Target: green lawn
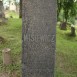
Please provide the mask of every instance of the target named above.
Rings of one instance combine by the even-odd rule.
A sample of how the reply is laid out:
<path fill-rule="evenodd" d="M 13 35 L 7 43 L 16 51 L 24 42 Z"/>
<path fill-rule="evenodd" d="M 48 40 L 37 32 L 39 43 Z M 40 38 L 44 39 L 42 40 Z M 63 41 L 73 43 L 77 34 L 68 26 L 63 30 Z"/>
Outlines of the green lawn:
<path fill-rule="evenodd" d="M 70 29 L 66 31 L 64 31 L 60 30 L 57 26 L 57 30 L 56 45 L 56 77 L 77 77 L 77 37 L 70 37 L 66 34 L 70 33 Z M 77 28 L 76 31 L 77 33 Z"/>
<path fill-rule="evenodd" d="M 5 43 L 4 44 L 0 44 L 0 72 L 2 72 L 6 70 L 7 71 L 11 71 L 15 70 L 19 73 L 21 71 L 18 71 L 22 68 L 20 68 L 21 60 L 21 29 L 22 31 L 21 24 L 21 19 L 9 19 L 7 25 L 0 26 L 0 36 L 4 38 L 5 39 Z M 13 64 L 3 68 L 2 63 L 2 50 L 5 48 L 10 48 L 11 49 L 11 53 Z"/>
<path fill-rule="evenodd" d="M 5 71 L 5 70 L 10 72 L 15 71 L 19 74 L 18 75 L 22 74 L 20 73 L 21 71 L 21 49 L 22 51 L 21 46 L 22 48 L 21 41 L 21 29 L 22 31 L 21 23 L 21 19 L 9 19 L 7 25 L 0 26 L 0 36 L 1 36 L 5 39 L 5 43 L 1 44 L 0 45 L 0 72 Z M 57 25 L 57 30 L 56 45 L 56 60 L 55 73 L 55 77 L 77 77 L 77 37 L 71 37 L 67 36 L 67 32 L 68 33 L 71 31 L 69 30 L 65 31 L 59 30 L 59 28 Z M 12 57 L 13 64 L 6 67 L 5 68 L 2 64 L 2 50 L 5 48 L 9 48 L 11 49 Z"/>
<path fill-rule="evenodd" d="M 13 18 L 19 18 L 19 14 L 13 11 L 5 11 L 5 17 L 8 18 L 12 17 Z"/>

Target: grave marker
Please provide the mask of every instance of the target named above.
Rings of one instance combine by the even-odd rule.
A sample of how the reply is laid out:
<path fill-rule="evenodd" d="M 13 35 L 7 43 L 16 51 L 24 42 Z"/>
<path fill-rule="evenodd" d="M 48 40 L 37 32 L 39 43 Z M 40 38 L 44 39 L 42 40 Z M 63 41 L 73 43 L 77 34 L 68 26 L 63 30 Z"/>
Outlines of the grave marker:
<path fill-rule="evenodd" d="M 22 5 L 23 3 L 22 10 L 22 18 L 23 22 L 22 35 L 22 46 L 23 50 L 22 55 L 22 77 L 54 77 L 54 73 L 55 57 L 55 46 L 56 38 L 55 40 L 56 32 L 56 23 L 57 19 L 56 21 L 57 14 L 56 9 L 57 9 L 56 4 L 56 0 L 22 0 Z"/>

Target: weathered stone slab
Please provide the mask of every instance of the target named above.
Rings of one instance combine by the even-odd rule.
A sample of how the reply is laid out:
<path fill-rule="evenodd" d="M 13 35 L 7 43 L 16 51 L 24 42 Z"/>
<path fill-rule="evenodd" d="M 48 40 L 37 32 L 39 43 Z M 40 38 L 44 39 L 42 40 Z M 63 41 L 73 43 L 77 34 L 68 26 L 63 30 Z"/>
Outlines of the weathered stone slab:
<path fill-rule="evenodd" d="M 22 46 L 23 50 L 22 55 L 22 77 L 54 77 L 54 70 L 55 54 L 55 42 L 56 26 L 56 19 L 57 15 L 56 10 L 56 0 L 23 0 L 23 7 L 22 14 L 23 12 L 22 16 L 23 20 L 22 38 L 23 36 L 22 41 Z"/>

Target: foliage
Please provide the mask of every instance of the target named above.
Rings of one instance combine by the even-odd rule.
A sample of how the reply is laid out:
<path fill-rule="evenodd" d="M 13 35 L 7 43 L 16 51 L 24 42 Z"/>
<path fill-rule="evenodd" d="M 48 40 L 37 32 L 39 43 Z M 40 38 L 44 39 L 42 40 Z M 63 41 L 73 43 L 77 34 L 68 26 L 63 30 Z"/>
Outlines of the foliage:
<path fill-rule="evenodd" d="M 73 0 L 57 0 L 57 5 L 58 7 L 57 12 L 57 16 L 59 20 L 59 16 L 61 12 L 62 9 L 63 11 L 63 21 L 67 22 L 69 20 L 73 18 L 74 20 L 75 18 L 75 17 L 77 13 L 77 3 Z M 74 21 L 72 22 L 74 25 Z"/>

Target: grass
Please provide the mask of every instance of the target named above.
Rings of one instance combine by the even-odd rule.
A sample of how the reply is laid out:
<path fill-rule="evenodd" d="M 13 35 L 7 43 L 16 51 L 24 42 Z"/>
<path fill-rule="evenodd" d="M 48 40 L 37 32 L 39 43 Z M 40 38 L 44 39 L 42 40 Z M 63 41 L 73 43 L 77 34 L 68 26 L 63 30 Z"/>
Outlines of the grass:
<path fill-rule="evenodd" d="M 54 77 L 77 77 L 77 37 L 71 37 L 67 36 L 67 33 L 71 32 L 69 31 L 71 30 L 64 31 L 60 30 L 57 26 L 57 32 L 56 45 L 56 76 Z M 77 30 L 76 31 L 77 33 Z"/>
<path fill-rule="evenodd" d="M 17 13 L 14 11 L 6 11 L 5 14 L 6 18 L 11 18 L 9 17 L 15 18 L 19 18 L 19 13 Z"/>
<path fill-rule="evenodd" d="M 5 69 L 9 71 L 18 70 L 20 70 L 21 60 L 21 19 L 9 19 L 7 25 L 0 26 L 0 36 L 4 38 L 6 41 L 4 44 L 0 44 L 0 72 L 4 71 Z M 12 56 L 11 54 L 12 58 L 13 64 L 3 68 L 2 61 L 2 50 L 5 48 L 10 48 L 11 50 Z"/>
<path fill-rule="evenodd" d="M 8 71 L 13 71 L 15 70 L 18 74 L 20 77 L 21 71 L 21 46 L 22 48 L 21 43 L 21 28 L 22 30 L 21 25 L 21 19 L 9 19 L 7 25 L 0 26 L 0 36 L 1 36 L 7 41 L 3 44 L 0 44 L 0 72 L 5 71 L 5 70 Z M 71 37 L 67 36 L 67 33 L 71 32 L 69 31 L 71 30 L 64 31 L 60 30 L 58 26 L 57 27 L 57 31 L 56 36 L 57 34 L 56 41 L 56 60 L 55 73 L 55 77 L 77 77 L 77 37 Z M 11 49 L 13 64 L 6 67 L 3 66 L 2 61 L 2 50 L 5 48 L 9 48 Z M 76 31 L 77 33 L 77 30 Z"/>

